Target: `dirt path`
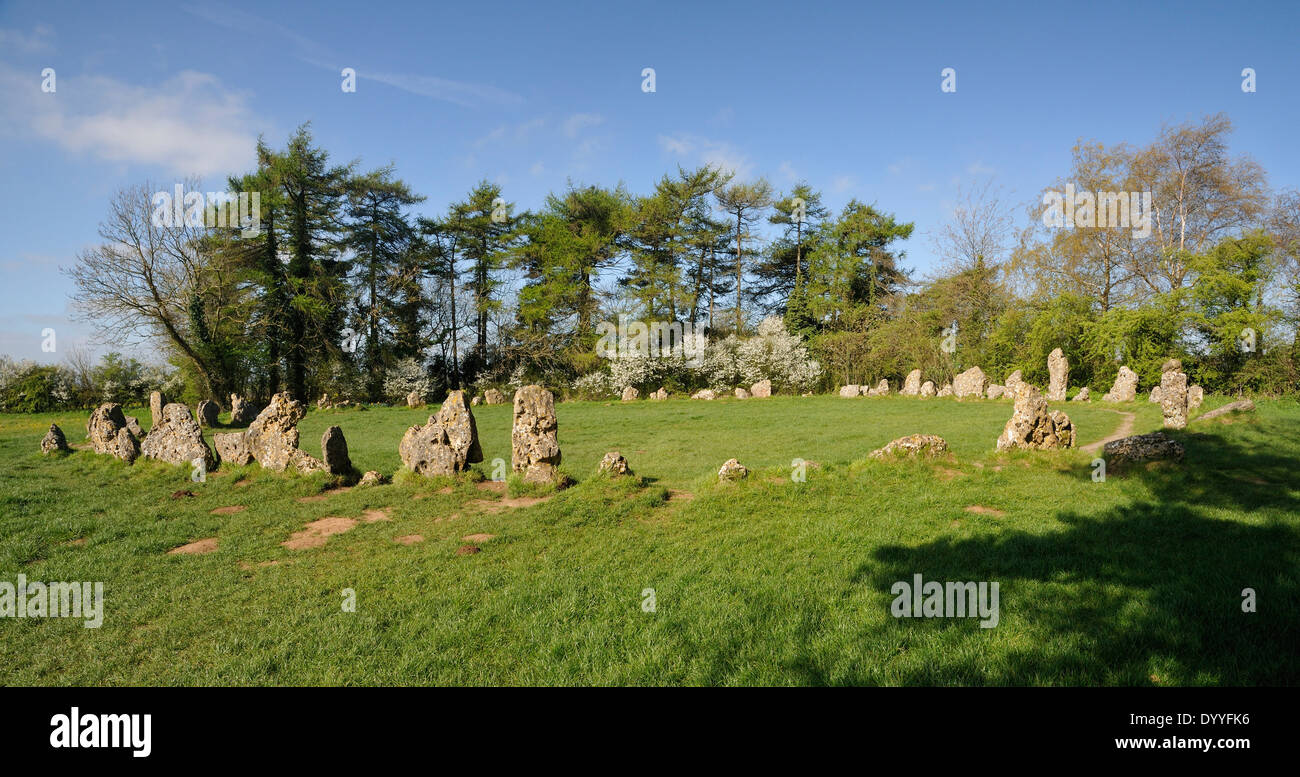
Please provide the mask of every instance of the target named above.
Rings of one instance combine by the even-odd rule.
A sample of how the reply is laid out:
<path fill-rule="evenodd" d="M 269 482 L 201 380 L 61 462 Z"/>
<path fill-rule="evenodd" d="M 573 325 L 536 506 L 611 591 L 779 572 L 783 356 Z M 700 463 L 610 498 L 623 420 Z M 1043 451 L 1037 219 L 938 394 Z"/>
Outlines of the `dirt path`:
<path fill-rule="evenodd" d="M 1122 422 L 1113 433 L 1098 441 L 1081 447 L 1081 450 L 1088 452 L 1094 452 L 1101 449 L 1105 443 L 1127 437 L 1132 434 L 1136 417 L 1135 413 L 1120 411 L 1110 411 L 1120 414 L 1123 418 Z"/>

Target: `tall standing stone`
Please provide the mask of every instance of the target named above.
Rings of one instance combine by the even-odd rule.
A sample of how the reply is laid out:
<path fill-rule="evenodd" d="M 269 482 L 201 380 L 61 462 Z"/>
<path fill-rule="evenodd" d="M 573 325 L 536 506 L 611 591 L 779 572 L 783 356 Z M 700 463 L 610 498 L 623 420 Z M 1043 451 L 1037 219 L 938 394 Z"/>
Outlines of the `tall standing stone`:
<path fill-rule="evenodd" d="M 1187 426 L 1188 404 L 1187 375 L 1180 370 L 1181 363 L 1163 372 L 1160 386 L 1159 401 L 1162 408 L 1164 428 L 1181 429 Z"/>
<path fill-rule="evenodd" d="M 1048 401 L 1066 401 L 1067 393 L 1069 373 L 1069 364 L 1061 348 L 1056 348 L 1048 356 L 1049 385 L 1047 395 Z"/>
<path fill-rule="evenodd" d="M 247 424 L 255 420 L 257 413 L 251 403 L 247 402 L 237 394 L 230 394 L 231 416 L 231 424 Z"/>
<path fill-rule="evenodd" d="M 921 369 L 913 369 L 906 377 L 903 386 L 900 391 L 900 395 L 909 396 L 915 396 L 919 395 L 921 382 Z"/>
<path fill-rule="evenodd" d="M 427 424 L 409 427 L 399 445 L 399 453 L 405 466 L 414 472 L 428 476 L 448 476 L 466 470 L 471 463 L 481 462 L 483 458 L 471 405 L 463 390 L 454 390 L 449 393 L 436 415 L 430 417 Z"/>
<path fill-rule="evenodd" d="M 307 414 L 300 401 L 295 400 L 285 391 L 273 396 L 270 403 L 252 422 L 246 432 L 249 451 L 262 467 L 276 471 L 283 471 L 298 458 L 299 433 L 295 426 Z"/>
<path fill-rule="evenodd" d="M 1126 365 L 1120 368 L 1111 389 L 1102 397 L 1102 401 L 1111 402 L 1127 402 L 1134 401 L 1136 397 L 1138 378 L 1137 374 Z"/>
<path fill-rule="evenodd" d="M 128 423 L 119 403 L 105 403 L 93 411 L 87 423 L 87 438 L 96 453 L 111 455 L 131 465 L 139 455 L 139 440 L 128 430 Z"/>
<path fill-rule="evenodd" d="M 321 440 L 322 460 L 329 474 L 342 475 L 350 473 L 352 469 L 352 464 L 349 457 L 347 443 L 339 426 L 331 426 L 324 433 Z"/>
<path fill-rule="evenodd" d="M 1191 385 L 1188 390 L 1188 411 L 1194 410 L 1200 407 L 1204 399 L 1204 389 L 1199 385 Z"/>
<path fill-rule="evenodd" d="M 201 459 L 204 463 L 205 470 L 215 468 L 216 460 L 203 435 L 202 429 L 185 405 L 178 403 L 170 403 L 164 407 L 161 422 L 153 428 L 140 446 L 143 457 L 173 464 L 189 464 Z"/>
<path fill-rule="evenodd" d="M 558 444 L 557 421 L 554 409 L 554 399 L 551 392 L 538 385 L 529 385 L 520 388 L 514 395 L 512 441 L 512 469 L 530 482 L 556 482 L 559 477 L 558 466 L 561 462 L 561 451 Z"/>
<path fill-rule="evenodd" d="M 1071 448 L 1074 444 L 1074 430 L 1069 417 L 1061 411 L 1049 411 L 1046 400 L 1035 386 L 1022 382 L 1016 392 L 1013 414 L 1006 424 L 996 443 L 997 450 Z"/>
<path fill-rule="evenodd" d="M 164 395 L 159 391 L 152 391 L 149 399 L 151 415 L 151 429 L 156 427 L 162 422 L 163 416 L 163 409 L 168 403 Z"/>
<path fill-rule="evenodd" d="M 204 426 L 210 428 L 214 427 L 218 424 L 219 409 L 215 402 L 206 399 L 200 401 L 197 407 L 197 414 L 199 423 Z"/>

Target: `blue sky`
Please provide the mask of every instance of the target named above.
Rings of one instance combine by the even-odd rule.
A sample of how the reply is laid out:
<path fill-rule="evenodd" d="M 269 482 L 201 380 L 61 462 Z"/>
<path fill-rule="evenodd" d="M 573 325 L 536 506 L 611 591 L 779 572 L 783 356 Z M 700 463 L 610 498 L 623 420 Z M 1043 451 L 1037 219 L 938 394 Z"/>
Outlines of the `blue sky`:
<path fill-rule="evenodd" d="M 316 139 L 340 161 L 359 159 L 364 168 L 396 162 L 398 175 L 429 198 L 420 210 L 437 213 L 484 177 L 499 182 L 519 208 L 535 208 L 569 180 L 645 191 L 678 164 L 720 163 L 745 176 L 765 175 L 779 191 L 802 179 L 821 189 L 833 210 L 856 196 L 917 224 L 904 263 L 924 274 L 934 263 L 930 237 L 947 219 L 960 187 L 990 178 L 1009 202 L 1027 202 L 1069 169 L 1070 149 L 1079 138 L 1144 144 L 1163 126 L 1224 110 L 1237 125 L 1231 150 L 1256 157 L 1276 190 L 1300 186 L 1296 133 L 1300 112 L 1300 3 L 1257 3 L 1242 8 L 1221 2 L 1044 4 L 591 2 L 379 3 L 239 3 L 135 2 L 121 5 L 50 2 L 0 3 L 0 213 L 0 354 L 55 362 L 92 330 L 70 319 L 69 283 L 58 271 L 91 244 L 115 189 L 149 179 L 166 187 L 190 173 L 219 189 L 226 174 L 251 169 L 257 134 L 280 146 L 298 123 L 311 120 Z M 44 327 L 57 329 L 59 353 L 40 352 Z M 956 68 L 957 93 L 940 92 L 941 71 Z M 340 90 L 344 66 L 358 71 L 356 93 Z M 1245 66 L 1257 70 L 1257 93 L 1240 90 Z M 56 70 L 57 92 L 41 92 L 41 69 Z M 643 93 L 641 70 L 656 69 L 656 92 Z"/>

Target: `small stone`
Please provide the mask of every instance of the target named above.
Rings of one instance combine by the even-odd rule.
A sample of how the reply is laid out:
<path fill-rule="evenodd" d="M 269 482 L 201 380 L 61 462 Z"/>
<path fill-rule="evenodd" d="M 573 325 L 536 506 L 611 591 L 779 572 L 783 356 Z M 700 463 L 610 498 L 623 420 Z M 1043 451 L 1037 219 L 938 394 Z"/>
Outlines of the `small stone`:
<path fill-rule="evenodd" d="M 666 388 L 662 387 L 649 395 L 649 399 L 654 400 L 665 400 L 669 397 Z"/>
<path fill-rule="evenodd" d="M 61 451 L 70 451 L 65 435 L 57 424 L 51 423 L 49 429 L 40 444 L 42 454 L 49 454 Z"/>
<path fill-rule="evenodd" d="M 765 379 L 753 384 L 750 388 L 751 395 L 755 398 L 770 398 L 772 391 L 772 385 L 770 379 Z"/>
<path fill-rule="evenodd" d="M 105 403 L 93 411 L 87 422 L 87 438 L 96 453 L 112 455 L 131 465 L 139 455 L 139 440 L 128 430 L 128 423 L 119 403 Z"/>
<path fill-rule="evenodd" d="M 1061 411 L 1048 411 L 1047 402 L 1035 386 L 1023 382 L 1017 390 L 1013 412 L 996 444 L 997 450 L 1071 448 L 1074 444 L 1074 430 L 1069 417 Z"/>
<path fill-rule="evenodd" d="M 138 419 L 134 416 L 125 416 L 127 423 L 127 428 L 138 441 L 143 441 L 146 435 L 139 423 Z"/>
<path fill-rule="evenodd" d="M 250 424 L 258 414 L 257 408 L 252 404 L 246 401 L 237 394 L 230 394 L 231 416 L 230 424 L 235 425 Z"/>
<path fill-rule="evenodd" d="M 1000 399 L 1006 392 L 1006 387 L 996 384 L 990 384 L 986 390 L 986 397 L 989 399 Z"/>
<path fill-rule="evenodd" d="M 737 387 L 734 391 L 734 396 L 738 399 L 746 399 L 750 398 L 750 394 L 746 389 Z"/>
<path fill-rule="evenodd" d="M 1103 458 L 1109 465 L 1133 463 L 1156 460 L 1169 460 L 1182 461 L 1186 449 L 1181 443 L 1160 432 L 1132 436 L 1106 443 L 1103 449 Z"/>
<path fill-rule="evenodd" d="M 406 400 L 408 408 L 413 408 L 418 407 L 424 404 L 423 398 L 419 392 L 416 391 L 412 391 L 407 394 Z"/>
<path fill-rule="evenodd" d="M 939 397 L 949 397 L 953 396 L 953 388 L 951 384 L 945 383 L 939 390 L 936 396 Z"/>
<path fill-rule="evenodd" d="M 896 456 L 919 457 L 936 457 L 948 452 L 948 446 L 945 440 L 937 435 L 925 434 L 915 434 L 893 440 L 885 446 L 870 453 L 868 457 L 878 459 Z"/>
<path fill-rule="evenodd" d="M 253 462 L 254 458 L 247 442 L 247 431 L 238 432 L 213 434 L 213 440 L 217 454 L 221 462 L 229 463 L 234 466 L 243 466 Z"/>
<path fill-rule="evenodd" d="M 604 455 L 599 466 L 599 471 L 616 477 L 620 476 L 624 476 L 632 474 L 627 461 L 619 451 L 610 451 Z"/>
<path fill-rule="evenodd" d="M 470 402 L 471 406 L 479 406 L 481 403 L 481 397 L 475 395 Z"/>
<path fill-rule="evenodd" d="M 747 477 L 749 473 L 748 469 L 744 466 L 736 459 L 733 458 L 726 461 L 719 470 L 718 476 L 720 481 L 733 481 L 743 479 Z"/>
<path fill-rule="evenodd" d="M 919 395 L 923 398 L 928 398 L 935 397 L 937 393 L 934 383 L 931 381 L 925 381 L 920 388 Z"/>
<path fill-rule="evenodd" d="M 151 428 L 157 427 L 162 421 L 163 413 L 163 409 L 168 402 L 163 394 L 159 391 L 151 391 L 149 402 L 151 414 Z"/>
<path fill-rule="evenodd" d="M 1194 384 L 1188 388 L 1188 408 L 1189 412 L 1198 408 L 1203 404 L 1204 398 L 1204 389 L 1199 385 Z"/>
<path fill-rule="evenodd" d="M 495 405 L 504 404 L 506 401 L 505 395 L 500 391 L 494 388 L 490 388 L 485 391 L 483 397 L 484 404 L 489 405 Z"/>
<path fill-rule="evenodd" d="M 630 386 L 623 389 L 621 399 L 625 402 L 638 400 L 639 396 L 639 389 Z"/>
<path fill-rule="evenodd" d="M 702 389 L 691 396 L 691 399 L 705 400 L 707 401 L 716 399 L 716 393 L 710 389 Z"/>
<path fill-rule="evenodd" d="M 840 388 L 839 393 L 839 397 L 857 397 L 861 395 L 861 389 L 860 385 L 854 384 L 849 384 Z"/>
<path fill-rule="evenodd" d="M 364 473 L 358 482 L 356 487 L 368 487 L 381 485 L 388 482 L 388 478 L 377 471 L 372 470 Z"/>
<path fill-rule="evenodd" d="M 1089 388 L 1085 386 L 1071 399 L 1071 401 L 1080 402 L 1086 402 L 1090 400 Z"/>

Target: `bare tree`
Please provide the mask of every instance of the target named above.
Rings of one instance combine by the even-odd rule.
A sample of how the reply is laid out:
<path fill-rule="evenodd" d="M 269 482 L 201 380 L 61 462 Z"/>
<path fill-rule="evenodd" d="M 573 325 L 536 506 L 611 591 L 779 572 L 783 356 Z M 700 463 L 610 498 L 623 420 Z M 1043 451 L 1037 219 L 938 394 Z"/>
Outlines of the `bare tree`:
<path fill-rule="evenodd" d="M 933 244 L 936 252 L 944 261 L 944 271 L 948 273 L 959 272 L 971 268 L 980 263 L 995 265 L 1000 264 L 1009 248 L 1014 234 L 1011 210 L 1000 201 L 1000 187 L 994 188 L 990 178 L 967 189 L 959 188 L 957 205 L 954 209 L 952 219 L 933 236 Z"/>

